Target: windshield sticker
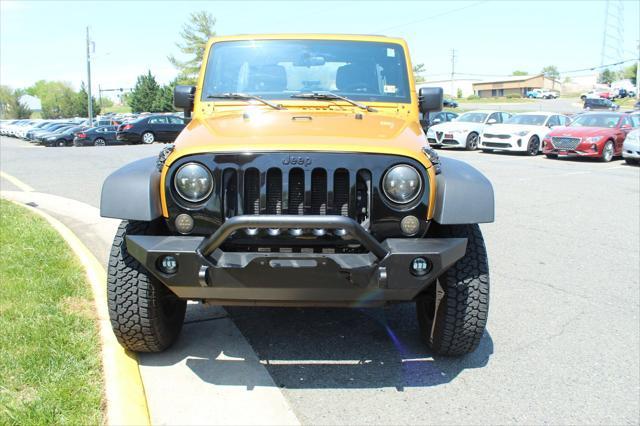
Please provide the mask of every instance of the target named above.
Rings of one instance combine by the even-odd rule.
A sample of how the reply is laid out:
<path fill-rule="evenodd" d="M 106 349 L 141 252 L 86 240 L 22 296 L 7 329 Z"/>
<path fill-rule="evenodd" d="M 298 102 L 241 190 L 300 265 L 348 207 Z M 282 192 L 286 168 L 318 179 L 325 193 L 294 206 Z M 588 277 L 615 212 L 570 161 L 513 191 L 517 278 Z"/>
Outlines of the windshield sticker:
<path fill-rule="evenodd" d="M 397 91 L 397 89 L 395 85 L 384 85 L 384 93 L 390 93 L 395 94 Z"/>
<path fill-rule="evenodd" d="M 395 57 L 396 55 L 395 49 L 393 48 L 387 48 L 387 57 Z"/>

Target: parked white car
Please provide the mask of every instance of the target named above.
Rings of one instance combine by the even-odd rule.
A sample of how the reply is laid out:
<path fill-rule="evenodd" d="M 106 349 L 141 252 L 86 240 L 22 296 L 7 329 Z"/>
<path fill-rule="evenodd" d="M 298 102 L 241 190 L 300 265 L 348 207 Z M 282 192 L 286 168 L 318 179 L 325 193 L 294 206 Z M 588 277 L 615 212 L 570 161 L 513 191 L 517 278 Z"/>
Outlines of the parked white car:
<path fill-rule="evenodd" d="M 624 141 L 622 155 L 625 161 L 629 164 L 640 164 L 640 128 L 630 131 Z"/>
<path fill-rule="evenodd" d="M 481 135 L 478 146 L 481 149 L 485 152 L 491 152 L 495 150 L 523 152 L 533 157 L 542 151 L 542 142 L 553 127 L 569 125 L 570 117 L 561 114 L 549 112 L 529 112 L 515 115 L 503 124 L 497 124 L 486 127 Z"/>
<path fill-rule="evenodd" d="M 477 149 L 479 138 L 486 126 L 490 126 L 507 121 L 512 116 L 508 112 L 485 110 L 476 110 L 462 114 L 452 121 L 435 125 L 429 128 L 427 132 L 427 139 L 430 145 L 436 147 L 459 148 L 463 148 L 467 150 L 473 150 Z"/>

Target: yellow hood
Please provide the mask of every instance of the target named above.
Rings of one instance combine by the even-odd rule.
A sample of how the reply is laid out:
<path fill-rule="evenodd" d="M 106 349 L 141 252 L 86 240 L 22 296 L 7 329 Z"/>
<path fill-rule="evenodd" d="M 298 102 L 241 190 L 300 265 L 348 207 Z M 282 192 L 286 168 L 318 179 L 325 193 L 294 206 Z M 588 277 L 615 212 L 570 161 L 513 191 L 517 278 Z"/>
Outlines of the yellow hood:
<path fill-rule="evenodd" d="M 181 156 L 210 152 L 256 152 L 275 151 L 279 152 L 306 151 L 375 153 L 406 156 L 418 160 L 428 168 L 432 166 L 420 149 L 426 144 L 420 124 L 413 121 L 375 112 L 355 112 L 351 110 L 285 110 L 265 109 L 257 107 L 240 110 L 233 110 L 203 118 L 196 118 L 185 128 L 176 141 L 176 149 L 167 160 L 166 167 Z"/>

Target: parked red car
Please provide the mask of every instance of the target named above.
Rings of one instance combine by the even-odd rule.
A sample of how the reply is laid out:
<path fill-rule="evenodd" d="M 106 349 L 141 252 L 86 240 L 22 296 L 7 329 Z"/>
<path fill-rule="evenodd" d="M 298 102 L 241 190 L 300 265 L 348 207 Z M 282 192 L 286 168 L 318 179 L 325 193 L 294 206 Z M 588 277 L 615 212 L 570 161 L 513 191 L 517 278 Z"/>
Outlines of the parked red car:
<path fill-rule="evenodd" d="M 543 153 L 549 158 L 556 158 L 560 156 L 598 157 L 602 162 L 609 162 L 613 157 L 622 155 L 622 148 L 625 137 L 633 128 L 633 124 L 627 113 L 593 112 L 578 115 L 568 126 L 555 128 L 543 139 Z"/>

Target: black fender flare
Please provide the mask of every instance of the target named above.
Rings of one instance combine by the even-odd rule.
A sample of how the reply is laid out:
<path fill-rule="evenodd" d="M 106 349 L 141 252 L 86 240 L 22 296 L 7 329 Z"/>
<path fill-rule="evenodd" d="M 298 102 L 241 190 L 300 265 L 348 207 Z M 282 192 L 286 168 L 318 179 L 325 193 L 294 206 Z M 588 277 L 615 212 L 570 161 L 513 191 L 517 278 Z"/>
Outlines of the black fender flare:
<path fill-rule="evenodd" d="M 160 174 L 157 163 L 157 155 L 135 161 L 120 168 L 107 177 L 102 187 L 100 207 L 100 213 L 102 217 L 130 220 L 151 221 L 161 216 L 162 212 L 160 194 Z"/>
<path fill-rule="evenodd" d="M 440 156 L 441 173 L 436 176 L 436 204 L 433 219 L 439 224 L 458 224 L 491 223 L 495 218 L 495 204 L 493 187 L 490 181 L 479 171 L 465 162 Z"/>

